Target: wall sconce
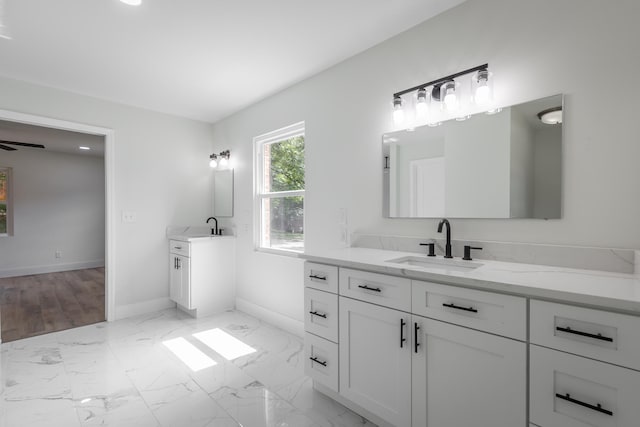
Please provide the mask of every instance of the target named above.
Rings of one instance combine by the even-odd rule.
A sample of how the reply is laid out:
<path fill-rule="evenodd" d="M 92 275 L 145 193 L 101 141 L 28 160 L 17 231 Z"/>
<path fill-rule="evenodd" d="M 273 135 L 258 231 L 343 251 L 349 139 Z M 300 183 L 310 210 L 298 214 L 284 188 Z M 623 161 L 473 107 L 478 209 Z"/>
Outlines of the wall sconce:
<path fill-rule="evenodd" d="M 229 165 L 230 154 L 230 150 L 225 150 L 216 155 L 215 153 L 209 156 L 210 160 L 209 165 L 212 168 L 218 168 L 216 167 L 224 168 Z"/>
<path fill-rule="evenodd" d="M 488 69 L 488 64 L 483 64 L 454 74 L 431 81 L 393 94 L 393 120 L 395 125 L 399 126 L 403 124 L 407 116 L 413 117 L 411 109 L 407 113 L 407 108 L 414 107 L 416 124 L 426 124 L 433 126 L 440 124 L 443 115 L 449 114 L 460 121 L 469 117 L 468 106 L 472 103 L 481 108 L 488 110 L 493 102 L 493 78 Z M 415 96 L 405 100 L 403 96 L 415 92 Z M 471 79 L 462 79 L 461 77 L 471 75 Z M 407 126 L 413 126 L 410 122 Z"/>

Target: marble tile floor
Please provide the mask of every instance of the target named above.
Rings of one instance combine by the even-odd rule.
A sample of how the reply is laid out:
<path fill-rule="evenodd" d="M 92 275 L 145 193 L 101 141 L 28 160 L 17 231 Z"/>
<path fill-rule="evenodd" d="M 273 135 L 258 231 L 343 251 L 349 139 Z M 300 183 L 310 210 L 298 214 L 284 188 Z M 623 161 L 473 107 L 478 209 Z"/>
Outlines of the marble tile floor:
<path fill-rule="evenodd" d="M 231 311 L 201 319 L 194 319 L 176 310 L 165 310 L 153 314 L 112 322 L 106 322 L 2 344 L 0 348 L 0 427 L 25 427 L 132 426 L 299 427 L 328 427 L 375 426 L 368 421 L 313 389 L 310 380 L 303 372 L 303 343 L 301 339 L 238 311 Z M 251 353 L 229 360 L 197 339 L 193 334 L 216 329 L 225 332 L 250 347 Z M 209 367 L 194 371 L 169 349 L 165 343 L 179 338 L 201 352 Z"/>

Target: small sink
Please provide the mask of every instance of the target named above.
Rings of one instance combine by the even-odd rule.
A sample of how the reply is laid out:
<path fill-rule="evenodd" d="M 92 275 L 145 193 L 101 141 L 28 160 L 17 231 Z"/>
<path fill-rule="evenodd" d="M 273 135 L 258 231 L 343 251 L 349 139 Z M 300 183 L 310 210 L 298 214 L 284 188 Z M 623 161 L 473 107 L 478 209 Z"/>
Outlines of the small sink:
<path fill-rule="evenodd" d="M 422 256 L 406 256 L 398 258 L 386 260 L 386 262 L 411 266 L 433 269 L 440 269 L 448 271 L 467 272 L 471 271 L 483 265 L 482 263 L 468 261 L 437 258 L 430 258 Z"/>

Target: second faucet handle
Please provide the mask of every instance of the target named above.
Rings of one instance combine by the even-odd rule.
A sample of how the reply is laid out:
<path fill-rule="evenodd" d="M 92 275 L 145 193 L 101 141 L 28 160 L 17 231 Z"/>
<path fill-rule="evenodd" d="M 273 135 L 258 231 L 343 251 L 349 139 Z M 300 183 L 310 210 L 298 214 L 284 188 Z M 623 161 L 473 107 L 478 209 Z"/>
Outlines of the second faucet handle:
<path fill-rule="evenodd" d="M 462 259 L 465 260 L 472 260 L 471 255 L 471 250 L 482 250 L 482 248 L 480 247 L 473 247 L 469 245 L 465 245 L 464 248 L 464 255 Z"/>
<path fill-rule="evenodd" d="M 420 243 L 420 246 L 428 246 L 428 255 L 426 255 L 430 257 L 434 257 L 436 256 L 435 251 L 435 243 L 433 242 L 429 243 Z"/>

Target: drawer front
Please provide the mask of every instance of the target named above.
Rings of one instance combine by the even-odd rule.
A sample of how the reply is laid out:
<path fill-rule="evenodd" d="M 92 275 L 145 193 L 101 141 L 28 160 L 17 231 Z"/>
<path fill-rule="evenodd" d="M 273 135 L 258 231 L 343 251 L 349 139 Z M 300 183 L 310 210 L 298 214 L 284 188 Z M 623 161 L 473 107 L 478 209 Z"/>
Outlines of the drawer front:
<path fill-rule="evenodd" d="M 336 392 L 339 392 L 339 371 L 338 344 L 329 341 L 306 332 L 305 337 L 305 374 L 314 380 L 328 387 Z"/>
<path fill-rule="evenodd" d="M 404 311 L 409 312 L 411 308 L 411 282 L 409 279 L 342 268 L 341 267 L 339 275 L 339 283 L 340 295 Z"/>
<path fill-rule="evenodd" d="M 171 240 L 169 241 L 170 247 L 170 253 L 171 253 L 188 257 L 190 257 L 190 243 L 177 240 Z"/>
<path fill-rule="evenodd" d="M 338 293 L 338 268 L 339 267 L 315 263 L 307 261 L 304 266 L 305 278 L 305 287 L 312 288 L 329 292 L 336 294 Z"/>
<path fill-rule="evenodd" d="M 305 331 L 309 332 L 334 342 L 338 342 L 338 295 L 313 289 L 305 288 Z"/>
<path fill-rule="evenodd" d="M 530 422 L 542 426 L 585 427 L 638 427 L 640 418 L 640 406 L 637 399 L 640 394 L 640 373 L 629 369 L 537 346 L 530 345 Z"/>
<path fill-rule="evenodd" d="M 526 340 L 526 318 L 527 314 L 525 298 L 505 295 L 420 281 L 412 281 L 412 313 L 419 315 L 452 323 L 520 340 Z"/>
<path fill-rule="evenodd" d="M 633 369 L 640 370 L 640 317 L 633 316 L 542 301 L 531 300 L 531 332 L 530 339 L 533 343 L 628 367 Z"/>

